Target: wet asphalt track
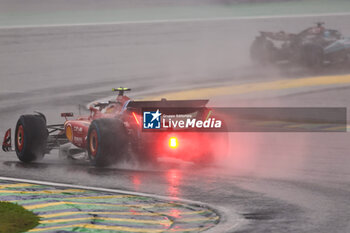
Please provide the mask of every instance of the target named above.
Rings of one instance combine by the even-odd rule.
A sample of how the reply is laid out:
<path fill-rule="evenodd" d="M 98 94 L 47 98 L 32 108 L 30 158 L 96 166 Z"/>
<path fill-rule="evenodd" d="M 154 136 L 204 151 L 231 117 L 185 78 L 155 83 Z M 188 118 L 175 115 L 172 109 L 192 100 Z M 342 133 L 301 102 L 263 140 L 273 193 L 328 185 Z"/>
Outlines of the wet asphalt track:
<path fill-rule="evenodd" d="M 19 115 L 37 110 L 46 113 L 50 123 L 60 122 L 59 113 L 63 111 L 78 111 L 78 105 L 109 95 L 110 88 L 122 85 L 134 88 L 132 96 L 141 97 L 175 89 L 260 81 L 288 78 L 305 73 L 295 69 L 284 72 L 270 68 L 259 70 L 251 66 L 247 51 L 250 43 L 258 29 L 279 29 L 287 27 L 292 31 L 299 30 L 318 20 L 314 18 L 299 19 L 261 20 L 157 24 L 146 24 L 20 29 L 0 29 L 0 76 L 1 82 L 0 93 L 1 135 L 7 127 L 13 127 Z M 188 199 L 205 202 L 226 210 L 223 221 L 233 220 L 238 225 L 226 231 L 249 232 L 350 232 L 350 178 L 349 135 L 345 133 L 232 133 L 231 138 L 231 155 L 212 167 L 201 167 L 188 164 L 168 164 L 155 168 L 126 164 L 106 169 L 95 169 L 82 162 L 59 161 L 56 151 L 36 165 L 25 165 L 18 163 L 14 154 L 1 152 L 0 175 L 7 176 L 72 183 L 138 191 Z M 317 89 L 305 88 L 254 95 L 216 97 L 211 103 L 226 106 L 318 106 L 348 107 L 349 91 L 347 86 L 333 88 L 324 87 Z M 331 27 L 337 27 L 350 36 L 350 28 L 341 26 L 349 17 L 338 17 L 323 19 Z M 240 215 L 239 219 L 226 213 L 231 211 Z"/>

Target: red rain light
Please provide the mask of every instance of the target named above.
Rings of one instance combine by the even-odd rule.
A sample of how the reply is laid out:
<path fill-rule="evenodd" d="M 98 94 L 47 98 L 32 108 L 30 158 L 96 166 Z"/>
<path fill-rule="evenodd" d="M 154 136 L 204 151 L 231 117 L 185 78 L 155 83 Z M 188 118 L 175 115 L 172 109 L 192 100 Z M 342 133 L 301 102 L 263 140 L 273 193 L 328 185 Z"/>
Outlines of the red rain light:
<path fill-rule="evenodd" d="M 171 137 L 169 140 L 169 147 L 174 149 L 178 147 L 178 141 L 176 137 Z"/>

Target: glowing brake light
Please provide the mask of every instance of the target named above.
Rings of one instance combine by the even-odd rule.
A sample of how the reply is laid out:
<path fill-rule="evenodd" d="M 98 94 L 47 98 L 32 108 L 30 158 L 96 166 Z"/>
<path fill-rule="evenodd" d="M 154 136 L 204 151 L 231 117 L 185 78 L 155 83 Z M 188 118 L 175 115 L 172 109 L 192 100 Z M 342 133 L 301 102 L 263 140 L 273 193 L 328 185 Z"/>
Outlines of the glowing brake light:
<path fill-rule="evenodd" d="M 177 148 L 178 144 L 178 141 L 176 137 L 171 137 L 169 140 L 169 147 L 174 149 Z"/>

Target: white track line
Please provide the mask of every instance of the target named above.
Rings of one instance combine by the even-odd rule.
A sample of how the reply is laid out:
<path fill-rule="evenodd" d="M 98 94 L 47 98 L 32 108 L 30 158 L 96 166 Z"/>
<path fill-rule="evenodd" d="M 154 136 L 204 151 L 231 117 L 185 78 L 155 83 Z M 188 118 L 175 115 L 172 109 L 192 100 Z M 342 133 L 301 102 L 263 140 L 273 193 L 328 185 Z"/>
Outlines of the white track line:
<path fill-rule="evenodd" d="M 338 13 L 330 13 L 308 14 L 282 15 L 264 16 L 249 16 L 233 17 L 201 18 L 176 19 L 151 20 L 146 20 L 124 21 L 113 22 L 93 23 L 69 24 L 54 24 L 32 25 L 28 25 L 6 26 L 0 26 L 0 30 L 3 29 L 10 29 L 33 28 L 57 27 L 67 27 L 90 26 L 103 26 L 114 25 L 137 24 L 146 24 L 169 23 L 178 23 L 201 22 L 221 21 L 242 20 L 248 20 L 271 19 L 295 18 L 304 18 L 323 17 L 346 16 L 350 16 L 350 12 L 342 12 Z"/>
<path fill-rule="evenodd" d="M 208 230 L 207 232 L 225 232 L 233 230 L 238 228 L 238 226 L 242 225 L 244 221 L 238 214 L 232 211 L 216 206 L 214 207 L 208 204 L 202 202 L 189 200 L 187 199 L 175 198 L 158 195 L 139 192 L 127 191 L 123 190 L 106 188 L 78 185 L 51 182 L 17 178 L 5 177 L 0 176 L 0 180 L 12 181 L 17 182 L 37 184 L 50 186 L 72 188 L 90 190 L 102 192 L 116 193 L 130 195 L 149 197 L 161 200 L 168 201 L 175 201 L 181 203 L 196 205 L 216 211 L 220 215 L 220 220 L 219 224 Z"/>

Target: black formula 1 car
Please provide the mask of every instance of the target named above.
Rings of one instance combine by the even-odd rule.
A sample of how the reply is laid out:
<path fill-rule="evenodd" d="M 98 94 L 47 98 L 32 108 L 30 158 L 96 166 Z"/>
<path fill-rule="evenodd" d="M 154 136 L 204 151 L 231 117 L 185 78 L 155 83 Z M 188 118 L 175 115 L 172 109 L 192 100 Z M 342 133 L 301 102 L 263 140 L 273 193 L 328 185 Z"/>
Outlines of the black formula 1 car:
<path fill-rule="evenodd" d="M 350 59 L 350 39 L 343 38 L 339 31 L 331 29 L 327 29 L 322 25 L 325 23 L 317 23 L 316 26 L 308 28 L 297 34 L 287 33 L 283 31 L 277 32 L 278 33 L 261 31 L 259 36 L 256 37 L 251 46 L 250 51 L 251 59 L 255 62 L 260 64 L 287 63 L 299 64 L 309 68 L 318 68 L 326 64 L 345 63 Z"/>
<path fill-rule="evenodd" d="M 226 126 L 217 120 L 211 120 L 213 115 L 212 111 L 206 107 L 208 100 L 169 100 L 163 99 L 159 101 L 135 101 L 124 95 L 129 88 L 112 89 L 119 92 L 117 99 L 106 102 L 97 102 L 90 106 L 90 115 L 80 116 L 75 119 L 66 119 L 73 116 L 73 113 L 62 113 L 61 116 L 65 118 L 65 122 L 61 124 L 47 125 L 45 116 L 41 113 L 30 115 L 22 115 L 17 122 L 14 136 L 15 146 L 13 150 L 11 140 L 11 128 L 6 131 L 4 138 L 2 148 L 6 152 L 15 150 L 19 160 L 28 163 L 41 159 L 45 154 L 49 154 L 52 149 L 59 149 L 60 155 L 76 159 L 81 158 L 87 159 L 95 166 L 105 166 L 118 161 L 136 159 L 141 162 L 155 162 L 160 157 L 173 157 L 183 160 L 195 162 L 210 162 L 218 151 L 222 154 L 227 145 L 227 132 L 216 133 L 204 132 L 198 132 L 192 129 L 179 130 L 174 124 L 192 127 L 220 123 L 217 127 L 222 128 Z M 147 117 L 151 117 L 148 123 L 144 123 L 145 113 L 148 113 Z M 187 119 L 187 123 L 181 118 L 184 114 L 192 119 Z M 156 112 L 143 112 L 147 109 L 157 109 Z M 156 121 L 160 125 L 154 125 Z M 146 131 L 149 127 L 154 128 Z M 161 117 L 163 122 L 161 127 Z"/>

